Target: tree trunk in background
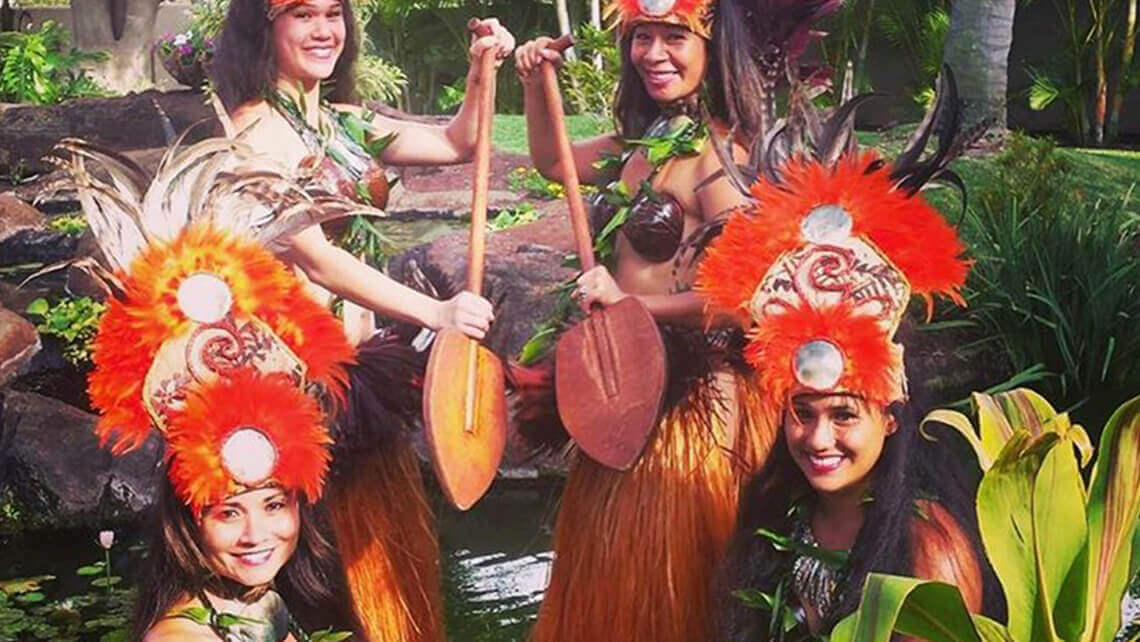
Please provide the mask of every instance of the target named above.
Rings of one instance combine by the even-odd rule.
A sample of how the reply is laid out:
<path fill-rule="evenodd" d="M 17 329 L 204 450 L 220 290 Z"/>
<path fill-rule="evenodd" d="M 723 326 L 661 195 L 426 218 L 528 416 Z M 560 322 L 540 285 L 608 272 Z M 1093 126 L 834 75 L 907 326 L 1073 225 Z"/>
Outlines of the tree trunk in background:
<path fill-rule="evenodd" d="M 151 50 L 155 36 L 154 30 L 159 0 L 125 0 L 125 15 L 121 37 L 116 41 L 112 32 L 112 21 L 108 0 L 71 0 L 73 44 L 79 49 L 94 51 L 101 50 L 110 54 L 110 59 L 93 70 L 93 75 L 109 89 L 122 92 L 149 87 L 153 83 Z"/>
<path fill-rule="evenodd" d="M 600 0 L 590 0 L 590 24 L 597 29 L 601 29 L 602 24 L 601 17 L 601 11 Z M 595 54 L 593 62 L 596 69 L 601 70 L 603 66 L 603 58 L 601 52 Z"/>
<path fill-rule="evenodd" d="M 986 118 L 993 118 L 997 127 L 1005 130 L 1007 123 L 1008 60 L 1013 39 L 1013 23 L 1017 0 L 955 0 L 952 7 L 950 32 L 947 39 L 944 60 L 954 71 L 962 97 L 966 102 L 966 120 L 968 125 Z"/>
<path fill-rule="evenodd" d="M 566 0 L 555 0 L 555 5 L 560 34 L 563 35 L 570 34 L 572 29 Z M 572 48 L 566 50 L 565 54 L 567 59 L 574 59 L 574 52 Z"/>
<path fill-rule="evenodd" d="M 1138 27 L 1138 0 L 1129 0 L 1127 7 L 1124 29 L 1120 69 L 1115 87 L 1115 93 L 1112 103 L 1112 109 L 1108 122 L 1108 132 L 1109 140 L 1114 140 L 1118 133 L 1120 117 L 1123 108 L 1124 98 L 1129 88 L 1127 84 L 1128 72 L 1131 68 L 1134 61 Z"/>

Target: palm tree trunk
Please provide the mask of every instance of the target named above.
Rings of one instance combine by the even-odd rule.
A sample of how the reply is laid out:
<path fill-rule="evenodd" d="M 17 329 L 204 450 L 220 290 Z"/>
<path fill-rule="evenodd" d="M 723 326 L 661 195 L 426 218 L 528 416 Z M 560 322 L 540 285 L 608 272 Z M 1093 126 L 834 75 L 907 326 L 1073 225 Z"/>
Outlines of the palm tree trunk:
<path fill-rule="evenodd" d="M 1092 36 L 1093 54 L 1096 79 L 1094 99 L 1094 110 L 1092 128 L 1094 145 L 1101 146 L 1105 141 L 1105 127 L 1107 116 L 1108 88 L 1108 77 L 1106 65 L 1106 60 L 1108 44 L 1107 40 L 1110 36 L 1106 34 L 1110 0 L 1089 0 L 1089 4 L 1092 21 Z"/>
<path fill-rule="evenodd" d="M 601 17 L 601 11 L 600 0 L 590 0 L 590 24 L 595 28 L 600 30 L 602 26 Z M 603 66 L 603 55 L 599 52 L 595 54 L 593 62 L 596 69 L 601 70 Z"/>
<path fill-rule="evenodd" d="M 555 0 L 555 6 L 559 27 L 560 35 L 566 35 L 572 33 L 568 9 L 566 0 Z M 569 48 L 565 53 L 566 59 L 573 59 L 574 55 L 573 48 Z"/>
<path fill-rule="evenodd" d="M 1006 129 L 1007 121 L 1008 62 L 1013 35 L 1013 23 L 1017 0 L 956 0 L 952 5 L 951 24 L 943 61 L 952 68 L 956 76 L 962 96 L 966 102 L 966 121 L 970 124 L 989 118 L 994 120 L 995 127 Z"/>
<path fill-rule="evenodd" d="M 1125 94 L 1128 88 L 1128 73 L 1132 66 L 1134 60 L 1137 38 L 1138 0 L 1129 0 L 1126 14 L 1119 77 L 1115 85 L 1115 91 L 1112 102 L 1112 108 L 1108 121 L 1108 140 L 1114 140 L 1118 134 L 1120 116 L 1123 108 Z"/>
<path fill-rule="evenodd" d="M 125 0 L 122 6 L 122 30 L 117 38 L 113 32 L 113 22 L 110 8 L 106 0 L 72 0 L 71 7 L 73 26 L 73 43 L 78 49 L 105 50 L 110 54 L 108 61 L 93 70 L 97 78 L 109 89 L 123 92 L 145 88 L 153 85 L 152 50 L 158 3 L 153 0 Z"/>

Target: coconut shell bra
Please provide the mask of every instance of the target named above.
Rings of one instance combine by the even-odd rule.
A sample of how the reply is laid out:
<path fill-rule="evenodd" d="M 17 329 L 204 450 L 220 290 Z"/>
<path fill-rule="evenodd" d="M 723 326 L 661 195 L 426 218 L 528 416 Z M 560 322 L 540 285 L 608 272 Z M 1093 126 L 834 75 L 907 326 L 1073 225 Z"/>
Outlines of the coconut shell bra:
<path fill-rule="evenodd" d="M 314 171 L 327 185 L 329 190 L 359 202 L 383 209 L 387 203 L 390 185 L 384 167 L 378 160 L 385 147 L 395 138 L 395 134 L 379 137 L 371 137 L 373 113 L 364 109 L 361 115 L 335 109 L 327 103 L 321 103 L 320 129 L 311 126 L 303 116 L 304 110 L 292 97 L 277 90 L 266 99 L 280 113 L 301 138 L 310 153 L 301 163 L 302 167 Z"/>
<path fill-rule="evenodd" d="M 651 185 L 654 178 L 673 159 L 681 156 L 690 157 L 699 154 L 707 136 L 707 127 L 687 116 L 661 117 L 652 124 L 642 138 L 623 141 L 625 149 L 620 156 L 605 158 L 599 164 L 600 169 L 620 174 L 621 169 L 637 149 L 644 149 L 651 168 L 649 176 L 642 180 L 636 193 L 632 194 L 620 178 L 611 182 L 593 197 L 591 214 L 594 226 L 595 252 L 601 262 L 608 264 L 612 258 L 617 233 L 624 235 L 636 252 L 650 262 L 661 263 L 671 260 L 681 247 L 684 229 L 684 211 L 680 203 L 672 196 L 655 191 Z"/>

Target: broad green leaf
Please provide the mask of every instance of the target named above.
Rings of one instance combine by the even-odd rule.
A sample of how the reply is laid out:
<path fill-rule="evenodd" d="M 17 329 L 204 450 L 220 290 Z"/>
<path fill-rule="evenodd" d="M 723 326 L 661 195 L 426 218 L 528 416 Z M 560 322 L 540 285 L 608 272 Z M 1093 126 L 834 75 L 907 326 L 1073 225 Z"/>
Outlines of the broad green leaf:
<path fill-rule="evenodd" d="M 1014 428 L 1007 419 L 999 404 L 995 401 L 994 397 L 976 392 L 972 397 L 977 410 L 980 436 L 983 447 L 992 460 L 996 459 L 999 454 L 1014 434 Z"/>
<path fill-rule="evenodd" d="M 859 614 L 859 610 L 844 618 L 834 626 L 828 638 L 828 642 L 853 642 L 854 638 L 856 621 Z"/>
<path fill-rule="evenodd" d="M 203 606 L 192 606 L 184 609 L 174 614 L 173 617 L 178 617 L 190 620 L 200 625 L 209 627 L 210 623 L 210 611 Z"/>
<path fill-rule="evenodd" d="M 799 555 L 815 559 L 834 569 L 839 569 L 846 565 L 850 552 L 843 550 L 830 550 L 804 543 L 792 537 L 780 534 L 764 528 L 760 528 L 754 534 L 769 541 L 773 547 L 780 551 L 790 551 Z"/>
<path fill-rule="evenodd" d="M 43 298 L 37 298 L 27 306 L 26 311 L 29 314 L 42 316 L 46 314 L 50 307 L 48 301 Z"/>
<path fill-rule="evenodd" d="M 77 569 L 76 574 L 82 576 L 88 576 L 97 575 L 103 572 L 102 565 L 90 565 L 81 567 Z"/>
<path fill-rule="evenodd" d="M 1120 624 L 1119 604 L 1127 583 L 1140 507 L 1140 485 L 1136 482 L 1140 474 L 1140 396 L 1127 402 L 1116 411 L 1104 428 L 1101 439 L 1101 448 L 1094 466 L 1090 485 L 1088 509 L 1089 541 L 1088 628 L 1084 639 L 1096 642 L 1112 640 Z"/>
<path fill-rule="evenodd" d="M 1037 598 L 1038 580 L 1034 544 L 1032 506 L 1036 474 L 1046 456 L 1060 441 L 1057 435 L 1051 433 L 1034 441 L 1026 431 L 1017 431 L 979 484 L 977 503 L 979 528 L 986 551 L 1005 592 L 1009 614 L 1008 631 L 1013 638 L 1021 642 L 1049 638 L 1039 630 L 1045 617 Z"/>
<path fill-rule="evenodd" d="M 971 614 L 975 628 L 983 642 L 1015 642 L 1004 625 L 982 615 Z"/>
<path fill-rule="evenodd" d="M 931 412 L 921 421 L 919 428 L 924 437 L 933 440 L 935 439 L 926 432 L 927 423 L 938 423 L 948 426 L 965 438 L 974 451 L 981 469 L 985 471 L 991 467 L 993 460 L 997 453 L 988 453 L 977 435 L 973 425 L 965 415 L 956 411 L 939 409 Z"/>
<path fill-rule="evenodd" d="M 1085 596 L 1082 582 L 1067 582 L 1070 576 L 1083 577 L 1083 554 L 1087 539 L 1084 486 L 1073 451 L 1063 445 L 1048 450 L 1036 475 L 1032 499 L 1034 548 L 1036 555 L 1038 589 L 1037 597 L 1050 638 L 1077 639 L 1083 626 L 1083 603 Z M 1063 610 L 1066 617 L 1059 617 L 1058 610 Z"/>
<path fill-rule="evenodd" d="M 11 579 L 0 581 L 0 591 L 7 595 L 17 595 L 23 593 L 34 592 L 40 590 L 41 584 L 55 579 L 54 575 L 41 575 L 32 577 Z"/>
<path fill-rule="evenodd" d="M 119 576 L 110 576 L 106 577 L 100 577 L 95 579 L 90 582 L 91 586 L 102 588 L 110 587 L 120 583 L 123 579 Z"/>
<path fill-rule="evenodd" d="M 330 628 L 313 632 L 309 637 L 310 642 L 339 642 L 352 638 L 352 632 L 334 632 Z"/>
<path fill-rule="evenodd" d="M 873 573 L 868 576 L 853 627 L 853 638 L 862 642 L 888 642 L 894 632 L 934 642 L 980 642 L 980 637 L 958 589 L 950 584 Z"/>
<path fill-rule="evenodd" d="M 778 607 L 778 602 L 782 601 L 771 595 L 757 589 L 740 589 L 733 592 L 733 596 L 739 600 L 748 608 L 763 610 L 774 613 L 779 610 L 781 616 L 784 633 L 790 632 L 799 624 L 794 613 L 785 604 Z"/>

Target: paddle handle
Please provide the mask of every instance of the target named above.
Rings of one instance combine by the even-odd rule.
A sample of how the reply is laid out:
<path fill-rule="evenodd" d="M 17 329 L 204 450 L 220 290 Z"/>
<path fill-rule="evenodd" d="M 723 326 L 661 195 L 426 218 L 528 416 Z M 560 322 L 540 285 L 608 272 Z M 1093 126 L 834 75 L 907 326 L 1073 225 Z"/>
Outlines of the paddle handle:
<path fill-rule="evenodd" d="M 592 269 L 595 264 L 589 224 L 585 207 L 581 197 L 580 184 L 570 139 L 567 130 L 561 96 L 554 67 L 549 61 L 542 62 L 543 87 L 548 111 L 550 116 L 561 169 L 566 200 L 569 207 L 576 247 L 583 272 Z M 572 36 L 564 35 L 550 44 L 547 48 L 561 51 L 573 44 Z"/>
<path fill-rule="evenodd" d="M 481 55 L 478 102 L 477 138 L 474 159 L 473 192 L 471 210 L 471 223 L 468 258 L 467 290 L 476 294 L 481 294 L 483 285 L 486 241 L 486 232 L 491 152 L 491 134 L 494 111 L 495 65 L 496 53 L 492 50 L 487 50 Z"/>

